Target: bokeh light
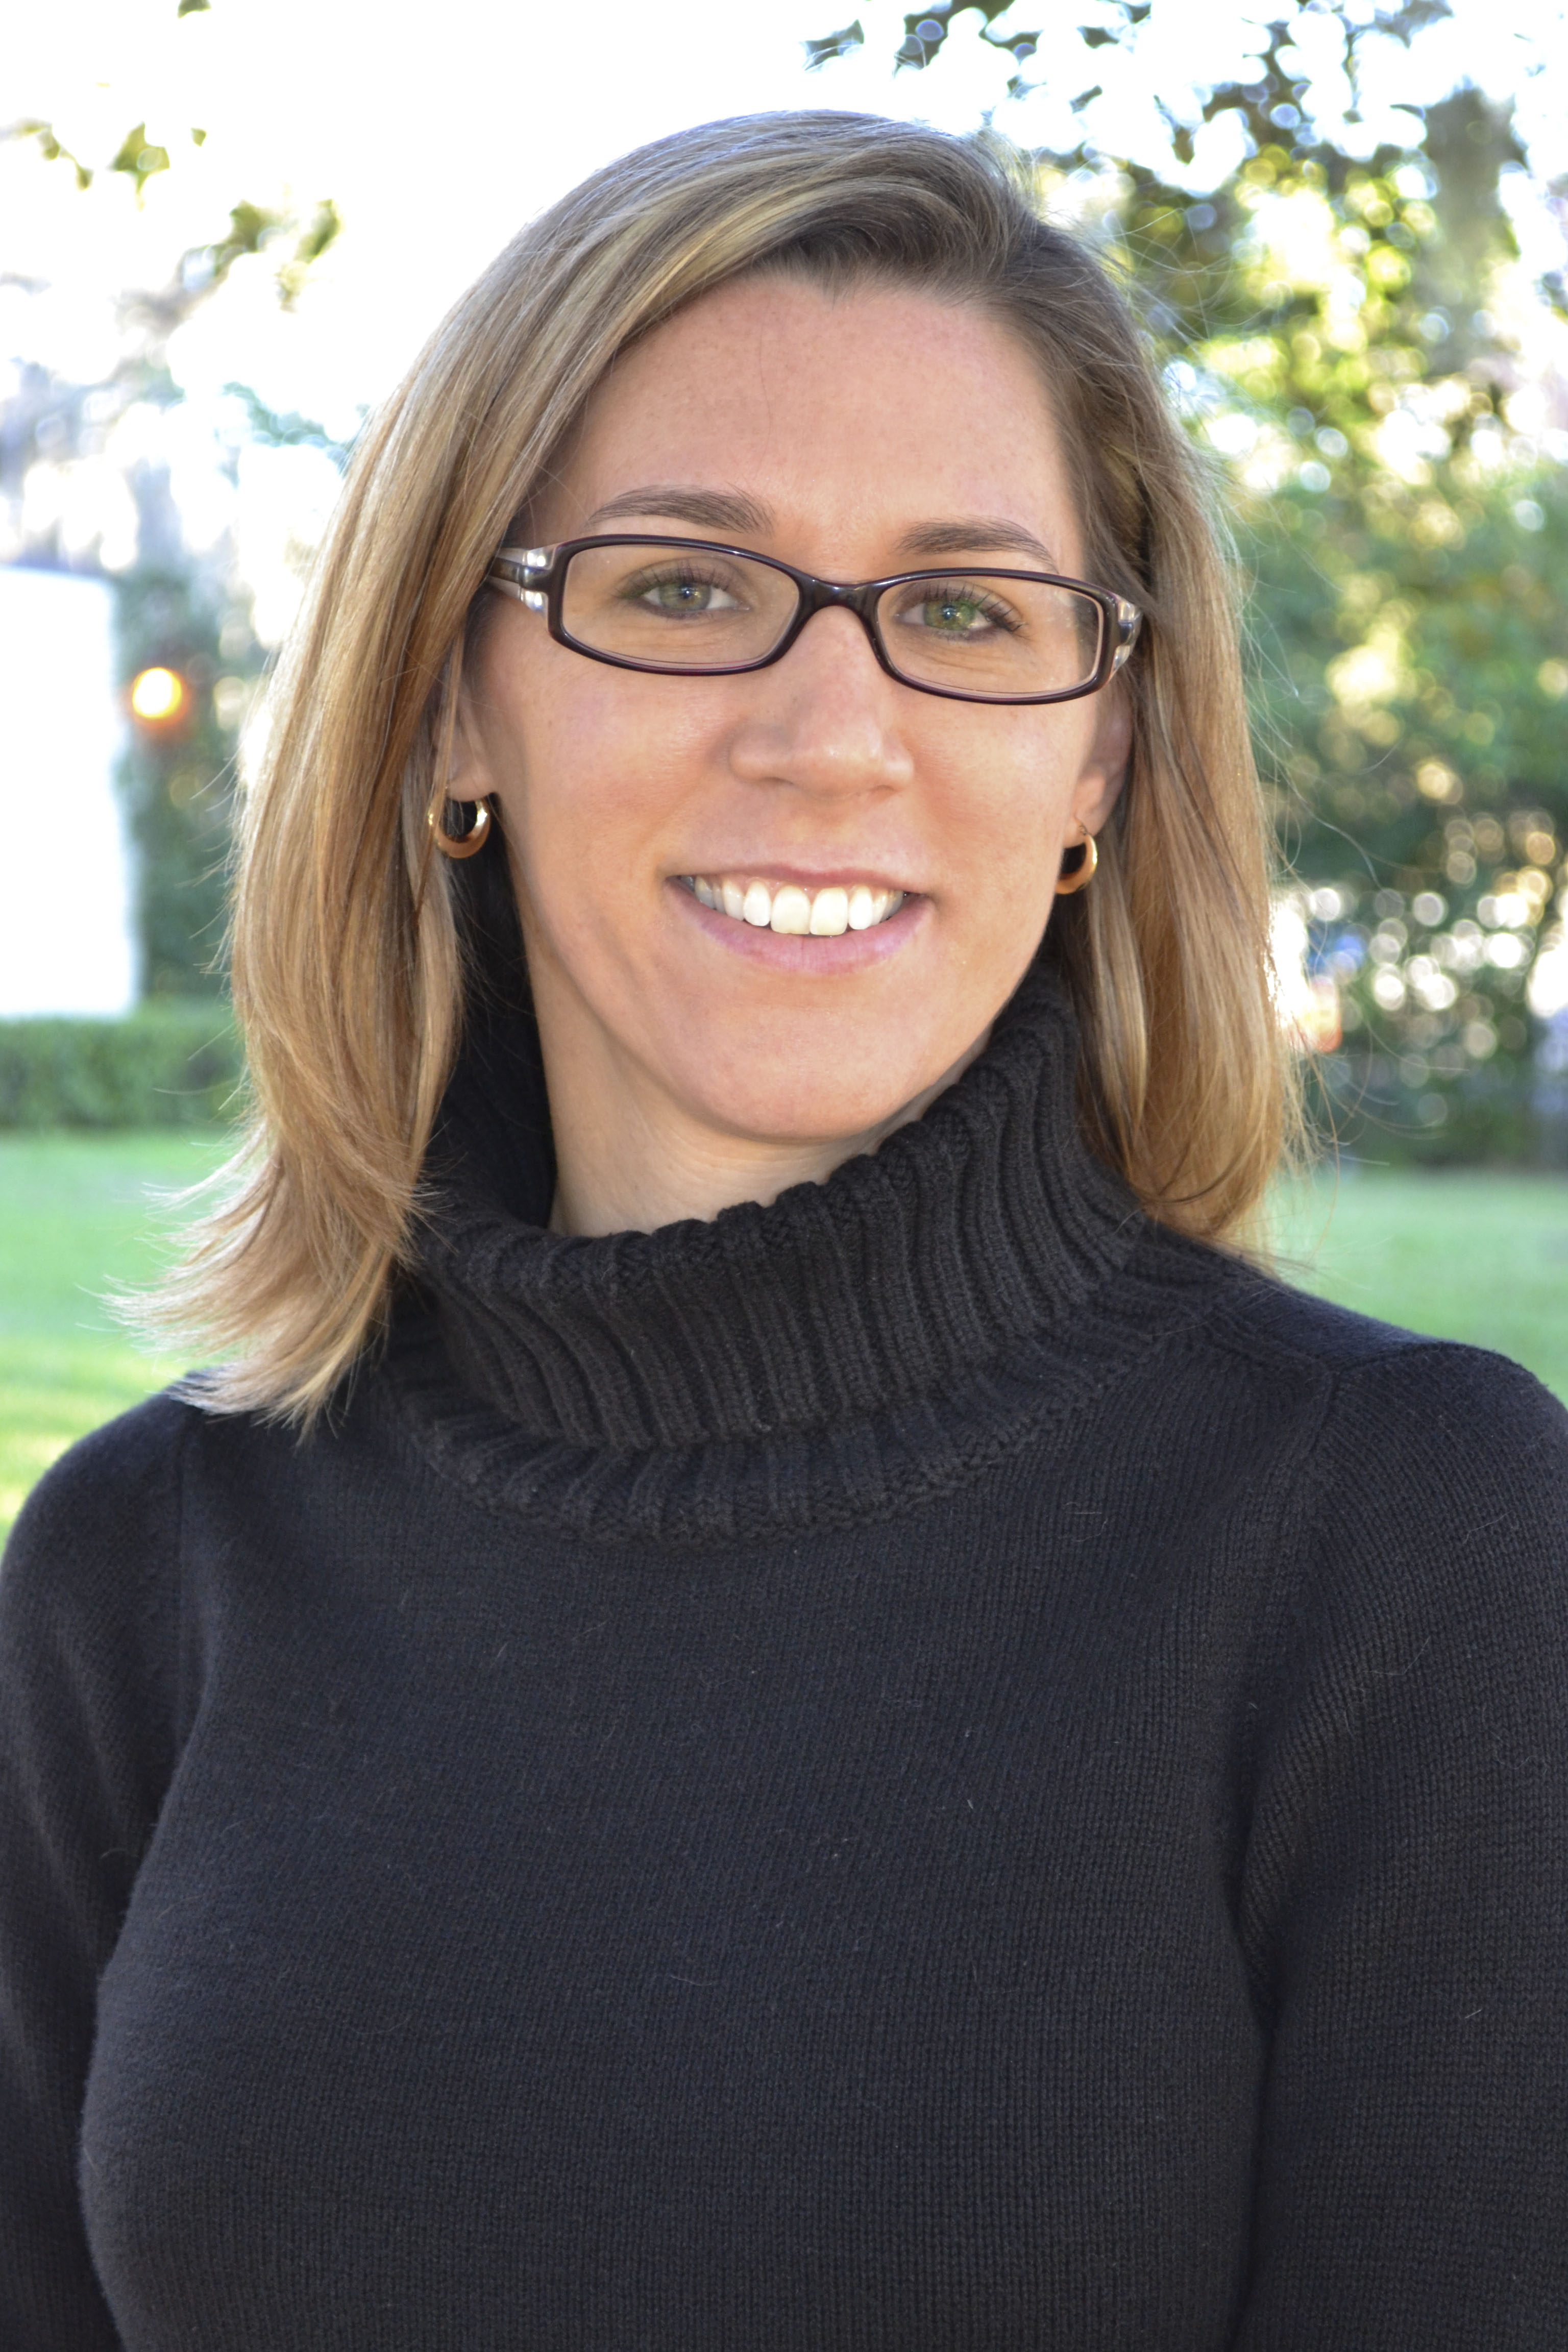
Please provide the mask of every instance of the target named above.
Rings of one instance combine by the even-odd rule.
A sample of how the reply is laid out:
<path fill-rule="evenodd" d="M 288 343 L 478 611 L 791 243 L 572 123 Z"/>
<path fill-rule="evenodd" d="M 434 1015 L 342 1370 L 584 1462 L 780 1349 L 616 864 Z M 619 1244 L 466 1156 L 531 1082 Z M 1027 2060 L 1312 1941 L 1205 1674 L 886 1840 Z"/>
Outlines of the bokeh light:
<path fill-rule="evenodd" d="M 163 667 L 151 667 L 137 675 L 131 690 L 131 707 L 135 716 L 143 722 L 154 725 L 166 725 L 179 718 L 187 707 L 188 694 L 184 682 L 178 673 Z"/>

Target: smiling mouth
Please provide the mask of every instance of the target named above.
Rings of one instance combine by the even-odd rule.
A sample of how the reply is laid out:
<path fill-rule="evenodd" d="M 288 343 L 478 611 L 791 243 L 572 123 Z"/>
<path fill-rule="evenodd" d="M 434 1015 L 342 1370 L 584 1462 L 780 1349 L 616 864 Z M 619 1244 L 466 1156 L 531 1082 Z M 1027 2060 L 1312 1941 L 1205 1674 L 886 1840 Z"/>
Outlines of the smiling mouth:
<path fill-rule="evenodd" d="M 868 930 L 891 919 L 904 904 L 907 893 L 863 885 L 825 887 L 812 891 L 794 883 L 772 884 L 761 879 L 725 875 L 711 877 L 687 875 L 675 877 L 705 907 L 733 920 L 789 936 L 832 938 L 849 930 Z"/>

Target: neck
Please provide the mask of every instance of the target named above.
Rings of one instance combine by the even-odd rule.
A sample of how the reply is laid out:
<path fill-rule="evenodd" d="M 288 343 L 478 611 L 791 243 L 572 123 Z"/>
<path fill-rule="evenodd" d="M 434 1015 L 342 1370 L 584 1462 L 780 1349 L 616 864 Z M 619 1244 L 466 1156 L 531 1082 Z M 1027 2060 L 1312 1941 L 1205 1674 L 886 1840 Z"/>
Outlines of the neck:
<path fill-rule="evenodd" d="M 658 1229 L 563 1235 L 542 1231 L 555 1175 L 536 1021 L 497 989 L 479 991 L 435 1140 L 405 1337 L 416 1357 L 428 1341 L 430 1387 L 459 1447 L 474 1442 L 509 1494 L 558 1494 L 574 1527 L 631 1526 L 707 1541 L 722 1528 L 777 1533 L 800 1475 L 803 1512 L 837 1514 L 970 1475 L 974 1459 L 943 1416 L 1037 1412 L 1041 1368 L 1080 1360 L 1087 1302 L 1137 1246 L 1142 1223 L 1127 1188 L 1086 1151 L 1077 1127 L 1075 1027 L 1063 996 L 1047 974 L 1035 972 L 999 1016 L 987 1052 L 926 1111 L 817 1181 L 799 1181 L 771 1202 L 733 1202 L 710 1223 L 696 1222 L 686 1186 Z M 720 1462 L 742 1465 L 740 1488 L 709 1473 Z M 820 1165 L 846 1151 L 844 1139 L 823 1148 Z M 752 1158 L 752 1192 L 765 1180 Z"/>
<path fill-rule="evenodd" d="M 886 1118 L 854 1132 L 827 1135 L 761 1136 L 714 1126 L 677 1100 L 647 1068 L 616 1044 L 574 992 L 552 985 L 542 958 L 535 968 L 534 992 L 555 1151 L 556 1186 L 549 1223 L 552 1233 L 592 1238 L 626 1232 L 649 1233 L 687 1219 L 711 1221 L 724 1209 L 747 1201 L 766 1206 L 796 1183 L 825 1181 L 844 1161 L 878 1149 L 889 1134 L 918 1118 L 985 1046 L 984 1034 L 931 1086 Z"/>

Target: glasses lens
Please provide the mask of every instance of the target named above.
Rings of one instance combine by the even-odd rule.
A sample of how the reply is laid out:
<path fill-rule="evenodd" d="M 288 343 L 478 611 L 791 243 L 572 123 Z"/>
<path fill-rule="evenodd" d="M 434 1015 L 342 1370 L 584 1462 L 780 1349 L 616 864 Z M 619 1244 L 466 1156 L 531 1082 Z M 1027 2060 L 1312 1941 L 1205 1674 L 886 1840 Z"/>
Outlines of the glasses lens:
<path fill-rule="evenodd" d="M 763 564 L 702 546 L 605 541 L 576 551 L 569 560 L 563 589 L 562 617 L 566 635 L 585 647 L 650 667 L 681 671 L 733 668 L 764 657 L 784 635 L 797 610 L 797 592 L 789 577 Z"/>
<path fill-rule="evenodd" d="M 1089 684 L 1099 668 L 1105 616 L 1095 600 L 1071 589 L 1001 573 L 979 572 L 924 574 L 887 590 L 879 603 L 879 623 L 889 659 L 899 674 L 914 683 L 984 698 L 1016 699 L 1064 692 Z"/>

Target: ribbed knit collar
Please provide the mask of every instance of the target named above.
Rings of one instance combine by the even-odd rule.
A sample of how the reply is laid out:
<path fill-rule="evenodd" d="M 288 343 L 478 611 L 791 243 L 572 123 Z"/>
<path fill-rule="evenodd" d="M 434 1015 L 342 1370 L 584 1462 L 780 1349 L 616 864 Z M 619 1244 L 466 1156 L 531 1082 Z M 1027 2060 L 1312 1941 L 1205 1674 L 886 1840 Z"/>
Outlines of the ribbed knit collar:
<path fill-rule="evenodd" d="M 1074 1113 L 1076 1032 L 1057 986 L 1036 971 L 999 1018 L 986 1053 L 916 1121 L 821 1182 L 796 1185 L 766 1208 L 742 1203 L 712 1220 L 588 1240 L 545 1232 L 552 1175 L 537 1047 L 521 1013 L 476 1032 L 453 1080 L 433 1162 L 433 1206 L 420 1270 L 444 1353 L 468 1394 L 524 1440 L 626 1459 L 808 1439 L 812 1433 L 867 1426 L 918 1399 L 932 1406 L 1028 1341 L 1069 1334 L 1090 1296 L 1128 1255 L 1142 1225 L 1126 1189 L 1083 1148 Z"/>

